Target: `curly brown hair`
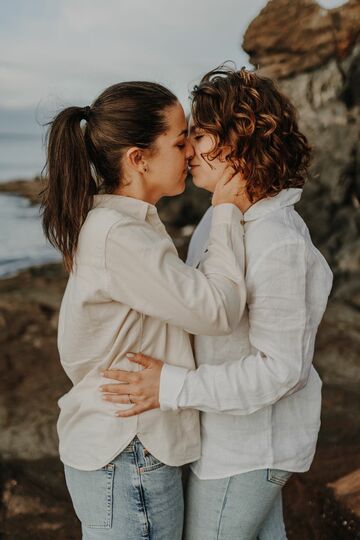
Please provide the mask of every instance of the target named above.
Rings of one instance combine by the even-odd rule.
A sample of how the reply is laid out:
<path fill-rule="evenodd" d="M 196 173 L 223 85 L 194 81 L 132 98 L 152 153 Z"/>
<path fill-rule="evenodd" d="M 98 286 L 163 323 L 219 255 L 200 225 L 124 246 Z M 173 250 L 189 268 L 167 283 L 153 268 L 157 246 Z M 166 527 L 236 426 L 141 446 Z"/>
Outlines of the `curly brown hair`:
<path fill-rule="evenodd" d="M 311 149 L 305 136 L 299 131 L 296 110 L 289 100 L 276 86 L 272 80 L 244 68 L 238 71 L 223 65 L 206 74 L 192 92 L 192 114 L 194 125 L 211 134 L 215 140 L 215 147 L 205 156 L 209 161 L 218 158 L 226 146 L 232 149 L 226 158 L 238 172 L 241 171 L 245 179 L 248 196 L 252 202 L 261 198 L 275 195 L 283 189 L 293 187 L 303 187 L 310 161 Z"/>

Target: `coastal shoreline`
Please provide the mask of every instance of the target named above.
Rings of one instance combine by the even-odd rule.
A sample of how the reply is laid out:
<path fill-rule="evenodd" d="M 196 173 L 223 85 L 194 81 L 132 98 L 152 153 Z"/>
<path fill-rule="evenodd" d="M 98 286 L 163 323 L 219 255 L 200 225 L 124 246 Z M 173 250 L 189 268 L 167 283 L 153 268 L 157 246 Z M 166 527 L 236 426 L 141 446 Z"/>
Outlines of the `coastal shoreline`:
<path fill-rule="evenodd" d="M 20 179 L 10 180 L 6 182 L 0 183 L 0 193 L 17 196 L 21 196 L 27 198 L 33 205 L 40 204 L 41 200 L 40 193 L 43 188 L 43 182 L 41 178 L 37 176 L 36 178 L 25 180 L 27 179 Z"/>

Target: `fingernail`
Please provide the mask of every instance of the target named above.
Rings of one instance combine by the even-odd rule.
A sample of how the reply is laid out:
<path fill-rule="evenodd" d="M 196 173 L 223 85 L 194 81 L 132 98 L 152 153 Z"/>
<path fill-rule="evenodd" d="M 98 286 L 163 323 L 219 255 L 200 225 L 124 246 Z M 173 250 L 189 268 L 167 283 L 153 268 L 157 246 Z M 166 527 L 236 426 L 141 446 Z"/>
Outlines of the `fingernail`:
<path fill-rule="evenodd" d="M 125 355 L 129 358 L 132 358 L 136 356 L 134 353 L 128 353 Z"/>

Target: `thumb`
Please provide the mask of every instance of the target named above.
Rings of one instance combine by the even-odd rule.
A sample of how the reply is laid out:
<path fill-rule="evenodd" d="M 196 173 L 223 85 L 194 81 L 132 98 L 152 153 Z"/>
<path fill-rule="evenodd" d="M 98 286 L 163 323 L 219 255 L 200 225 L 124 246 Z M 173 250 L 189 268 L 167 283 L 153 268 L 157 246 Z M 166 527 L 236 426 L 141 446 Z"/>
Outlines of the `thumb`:
<path fill-rule="evenodd" d="M 224 186 L 231 180 L 236 173 L 236 171 L 230 164 L 224 171 L 218 183 L 217 184 L 218 187 Z"/>

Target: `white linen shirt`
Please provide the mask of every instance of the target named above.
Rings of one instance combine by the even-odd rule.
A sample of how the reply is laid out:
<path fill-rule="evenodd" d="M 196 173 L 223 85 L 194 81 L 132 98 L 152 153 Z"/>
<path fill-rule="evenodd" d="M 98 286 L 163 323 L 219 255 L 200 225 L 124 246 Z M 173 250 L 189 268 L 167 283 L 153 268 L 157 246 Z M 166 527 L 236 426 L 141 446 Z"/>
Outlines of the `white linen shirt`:
<path fill-rule="evenodd" d="M 162 410 L 182 410 L 197 409 L 201 411 L 202 456 L 190 467 L 200 479 L 222 478 L 257 469 L 274 468 L 299 472 L 308 470 L 313 458 L 320 424 L 321 390 L 322 383 L 312 364 L 316 332 L 324 312 L 332 284 L 332 273 L 325 260 L 312 243 L 307 227 L 293 206 L 300 198 L 303 190 L 293 188 L 282 191 L 274 197 L 258 201 L 244 213 L 247 310 L 231 336 L 195 336 L 195 358 L 198 370 L 191 370 L 166 364 L 162 370 L 160 384 L 160 405 Z M 195 232 L 189 248 L 188 263 L 201 269 L 203 256 L 207 246 L 212 210 L 208 209 Z"/>
<path fill-rule="evenodd" d="M 95 470 L 109 463 L 136 435 L 155 457 L 169 465 L 179 465 L 196 460 L 200 454 L 200 432 L 198 414 L 196 410 L 170 411 L 153 410 L 131 418 L 116 418 L 114 411 L 131 407 L 103 401 L 99 387 L 109 380 L 101 377 L 101 371 L 108 367 L 132 371 L 142 369 L 125 357 L 127 352 L 139 352 L 174 362 L 185 368 L 194 368 L 194 361 L 188 333 L 203 334 L 229 334 L 239 322 L 245 305 L 245 285 L 240 263 L 233 253 L 243 249 L 243 228 L 240 222 L 241 214 L 237 207 L 231 204 L 221 204 L 214 209 L 208 254 L 203 262 L 202 271 L 191 268 L 180 260 L 174 245 L 158 216 L 156 207 L 142 201 L 118 195 L 95 195 L 93 206 L 81 228 L 74 268 L 70 275 L 61 305 L 58 330 L 58 347 L 62 366 L 74 385 L 72 389 L 59 400 L 60 414 L 57 426 L 60 442 L 60 458 L 66 464 L 82 470 Z"/>

